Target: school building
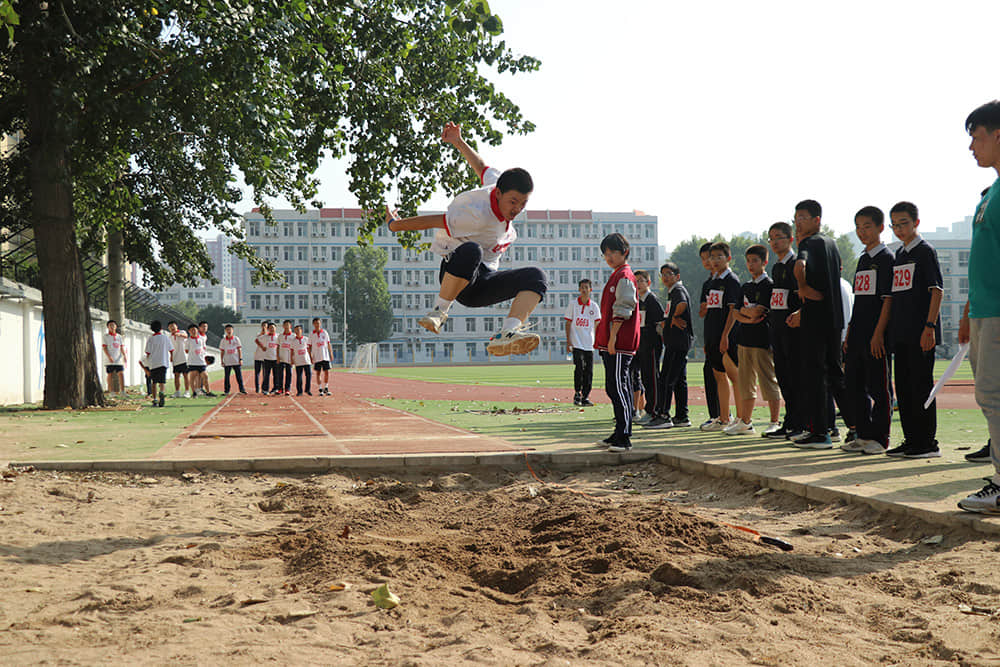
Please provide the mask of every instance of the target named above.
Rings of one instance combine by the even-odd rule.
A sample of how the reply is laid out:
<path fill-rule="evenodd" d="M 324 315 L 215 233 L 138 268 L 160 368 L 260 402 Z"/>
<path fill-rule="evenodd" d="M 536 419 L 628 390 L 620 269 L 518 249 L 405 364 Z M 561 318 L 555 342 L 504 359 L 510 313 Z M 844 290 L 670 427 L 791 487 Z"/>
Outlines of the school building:
<path fill-rule="evenodd" d="M 942 323 L 942 345 L 938 356 L 952 356 L 958 349 L 958 328 L 964 306 L 968 299 L 969 284 L 968 275 L 968 265 L 972 242 L 972 216 L 968 216 L 963 220 L 944 227 L 938 227 L 933 231 L 926 231 L 921 227 L 920 232 L 922 237 L 936 249 L 941 269 L 944 288 L 940 315 Z"/>
<path fill-rule="evenodd" d="M 601 212 L 578 210 L 531 210 L 523 212 L 513 221 L 519 238 L 503 256 L 500 269 L 537 265 L 548 274 L 549 291 L 530 319 L 542 339 L 539 348 L 519 360 L 541 361 L 566 359 L 564 314 L 570 301 L 577 297 L 579 279 L 588 278 L 594 282 L 595 302 L 611 272 L 600 253 L 600 240 L 612 231 L 624 234 L 632 246 L 630 263 L 634 269 L 658 270 L 657 218 L 640 212 Z M 345 251 L 356 244 L 356 231 L 363 218 L 361 209 L 325 208 L 301 214 L 293 210 L 273 210 L 276 225 L 267 225 L 257 210 L 243 215 L 247 240 L 259 256 L 273 261 L 288 283 L 285 288 L 273 284 L 252 286 L 249 273 L 245 283 L 246 305 L 242 310 L 244 323 L 289 319 L 310 328 L 310 319 L 319 316 L 332 339 L 337 363 L 341 363 L 342 323 L 330 321 L 326 294 L 333 274 L 341 265 Z M 484 362 L 491 360 L 486 351 L 486 340 L 499 329 L 510 302 L 487 308 L 469 309 L 455 303 L 442 333 L 435 336 L 418 325 L 417 320 L 432 308 L 438 292 L 440 258 L 428 251 L 418 253 L 401 248 L 383 224 L 374 237 L 375 246 L 385 248 L 388 258 L 384 272 L 395 315 L 391 337 L 379 344 L 379 363 Z M 434 229 L 422 233 L 428 243 L 434 235 Z"/>

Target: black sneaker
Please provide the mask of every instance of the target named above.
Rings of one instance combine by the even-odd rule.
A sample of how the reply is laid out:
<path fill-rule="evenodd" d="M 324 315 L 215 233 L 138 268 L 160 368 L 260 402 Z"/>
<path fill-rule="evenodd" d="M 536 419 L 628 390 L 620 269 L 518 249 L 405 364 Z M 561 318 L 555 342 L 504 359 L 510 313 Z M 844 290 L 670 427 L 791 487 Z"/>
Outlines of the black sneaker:
<path fill-rule="evenodd" d="M 965 460 L 974 463 L 987 463 L 991 462 L 991 440 L 986 445 L 979 450 L 965 455 Z"/>
<path fill-rule="evenodd" d="M 313 396 L 312 395 L 311 391 L 307 390 L 305 393 L 306 395 L 311 396 Z"/>
<path fill-rule="evenodd" d="M 844 439 L 844 443 L 847 444 L 853 442 L 856 438 L 856 429 L 849 429 L 847 434 Z"/>
<path fill-rule="evenodd" d="M 819 434 L 811 433 L 806 437 L 793 442 L 793 446 L 803 449 L 832 449 L 833 445 L 830 435 L 825 433 Z"/>
<path fill-rule="evenodd" d="M 595 405 L 587 398 L 582 398 L 580 402 L 580 406 L 585 407 L 589 407 Z"/>
<path fill-rule="evenodd" d="M 651 420 L 641 425 L 643 428 L 650 429 L 662 429 L 673 428 L 674 424 L 670 419 L 662 417 L 656 417 Z"/>
<path fill-rule="evenodd" d="M 831 442 L 840 442 L 841 438 L 840 432 L 838 428 L 834 427 L 828 434 L 830 438 Z"/>
<path fill-rule="evenodd" d="M 781 428 L 775 431 L 762 433 L 762 437 L 766 438 L 777 439 L 785 439 L 789 433 L 783 425 Z"/>
<path fill-rule="evenodd" d="M 896 457 L 903 457 L 909 449 L 908 443 L 904 442 L 894 448 L 889 449 L 885 452 L 887 456 Z"/>
<path fill-rule="evenodd" d="M 914 448 L 909 449 L 902 454 L 903 458 L 911 459 L 930 458 L 936 458 L 941 456 L 937 441 L 918 449 Z"/>
<path fill-rule="evenodd" d="M 608 452 L 627 452 L 631 450 L 632 446 L 629 437 L 625 436 L 621 436 L 614 441 L 608 448 Z"/>
<path fill-rule="evenodd" d="M 164 408 L 165 401 L 165 397 L 163 393 L 162 392 L 159 396 L 158 402 L 158 406 L 162 408 L 163 406 Z"/>
<path fill-rule="evenodd" d="M 213 397 L 217 396 L 216 394 L 210 391 L 206 391 L 204 396 Z"/>
<path fill-rule="evenodd" d="M 673 427 L 677 428 L 686 427 L 691 427 L 692 425 L 688 417 L 679 418 L 675 417 L 672 421 L 673 421 Z"/>
<path fill-rule="evenodd" d="M 597 443 L 597 447 L 608 447 L 616 442 L 616 436 L 613 432 L 611 435 Z"/>
<path fill-rule="evenodd" d="M 582 398 L 580 394 L 575 394 L 573 400 L 573 404 L 577 406 L 580 406 Z"/>

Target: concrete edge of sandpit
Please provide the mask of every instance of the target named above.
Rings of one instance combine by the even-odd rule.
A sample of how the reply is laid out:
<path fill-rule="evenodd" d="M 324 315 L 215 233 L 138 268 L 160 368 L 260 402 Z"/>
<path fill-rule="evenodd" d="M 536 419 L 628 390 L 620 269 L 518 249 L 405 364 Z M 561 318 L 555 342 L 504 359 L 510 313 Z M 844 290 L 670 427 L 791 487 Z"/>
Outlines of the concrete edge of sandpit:
<path fill-rule="evenodd" d="M 9 462 L 10 467 L 33 467 L 38 470 L 88 472 L 118 472 L 175 474 L 194 469 L 217 472 L 304 473 L 323 473 L 338 470 L 365 470 L 386 473 L 425 470 L 461 471 L 477 467 L 521 468 L 527 465 L 567 470 L 654 461 L 658 463 L 687 473 L 721 479 L 734 479 L 785 492 L 824 504 L 843 503 L 868 506 L 876 510 L 920 520 L 929 524 L 952 528 L 966 528 L 983 533 L 1000 535 L 1000 521 L 991 521 L 984 515 L 931 509 L 816 485 L 803 483 L 740 468 L 731 464 L 716 464 L 693 458 L 647 450 L 634 450 L 630 452 L 580 451 L 423 454 L 274 457 L 246 459 L 176 459 L 41 461 Z"/>

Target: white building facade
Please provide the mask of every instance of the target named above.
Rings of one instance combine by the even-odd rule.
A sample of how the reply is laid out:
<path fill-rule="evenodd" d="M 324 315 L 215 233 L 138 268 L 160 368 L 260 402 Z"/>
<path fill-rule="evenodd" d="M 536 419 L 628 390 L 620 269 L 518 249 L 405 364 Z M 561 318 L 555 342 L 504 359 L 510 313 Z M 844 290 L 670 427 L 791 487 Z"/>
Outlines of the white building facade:
<path fill-rule="evenodd" d="M 524 360 L 539 361 L 566 359 L 564 313 L 571 300 L 577 297 L 579 279 L 588 278 L 594 283 L 595 301 L 611 272 L 601 256 L 600 239 L 613 232 L 621 232 L 631 243 L 630 265 L 635 269 L 658 270 L 657 218 L 637 212 L 616 213 L 573 210 L 535 210 L 522 212 L 514 222 L 519 237 L 501 260 L 500 269 L 536 266 L 547 272 L 550 290 L 529 320 L 542 338 L 541 346 Z M 312 317 L 320 317 L 333 339 L 337 363 L 341 363 L 342 324 L 330 321 L 327 294 L 333 272 L 342 265 L 345 250 L 356 245 L 357 226 L 363 221 L 361 209 L 326 208 L 301 214 L 293 210 L 273 210 L 276 225 L 268 226 L 256 210 L 244 216 L 247 239 L 259 256 L 271 260 L 284 275 L 288 286 L 252 285 L 247 275 L 244 323 L 290 319 L 309 328 Z M 510 302 L 487 308 L 469 309 L 455 303 L 443 332 L 435 336 L 417 325 L 417 320 L 433 307 L 439 286 L 440 257 L 426 251 L 418 253 L 401 248 L 393 235 L 383 225 L 375 235 L 374 245 L 385 249 L 388 256 L 385 273 L 394 313 L 392 336 L 379 344 L 379 363 L 485 362 L 491 360 L 485 349 L 488 338 L 499 328 Z M 435 230 L 426 230 L 423 239 L 430 242 Z"/>
<path fill-rule="evenodd" d="M 203 279 L 197 287 L 189 287 L 176 285 L 156 294 L 159 301 L 167 305 L 173 306 L 186 301 L 193 301 L 201 308 L 211 305 L 217 305 L 236 310 L 237 304 L 237 290 L 233 287 L 229 287 L 222 285 L 214 285 Z"/>

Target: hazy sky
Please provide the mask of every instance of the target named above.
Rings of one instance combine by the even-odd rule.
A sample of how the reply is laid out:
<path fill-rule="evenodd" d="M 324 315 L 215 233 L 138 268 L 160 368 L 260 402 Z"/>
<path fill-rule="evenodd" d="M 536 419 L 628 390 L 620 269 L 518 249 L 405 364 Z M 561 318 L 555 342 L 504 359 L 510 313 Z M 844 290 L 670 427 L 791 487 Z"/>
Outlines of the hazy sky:
<path fill-rule="evenodd" d="M 853 213 L 871 203 L 886 210 L 903 198 L 918 204 L 924 227 L 930 230 L 972 214 L 980 193 L 997 174 L 977 167 L 969 152 L 963 120 L 975 106 L 1000 96 L 993 25 L 1000 19 L 1000 3 L 989 2 L 921 3 L 874 0 L 863 2 L 701 2 L 493 0 L 490 8 L 503 19 L 508 46 L 542 60 L 539 73 L 499 78 L 502 88 L 537 126 L 537 132 L 483 153 L 488 163 L 501 167 L 523 166 L 532 173 L 536 186 L 529 209 L 641 210 L 660 218 L 660 243 L 669 247 L 690 236 L 764 229 L 773 221 L 791 218 L 796 201 L 813 197 L 824 205 L 824 221 L 839 231 L 853 231 Z M 329 206 L 353 205 L 355 199 L 346 191 L 341 165 L 331 161 L 322 167 L 320 197 Z M 443 208 L 448 200 L 440 193 L 425 208 Z"/>

